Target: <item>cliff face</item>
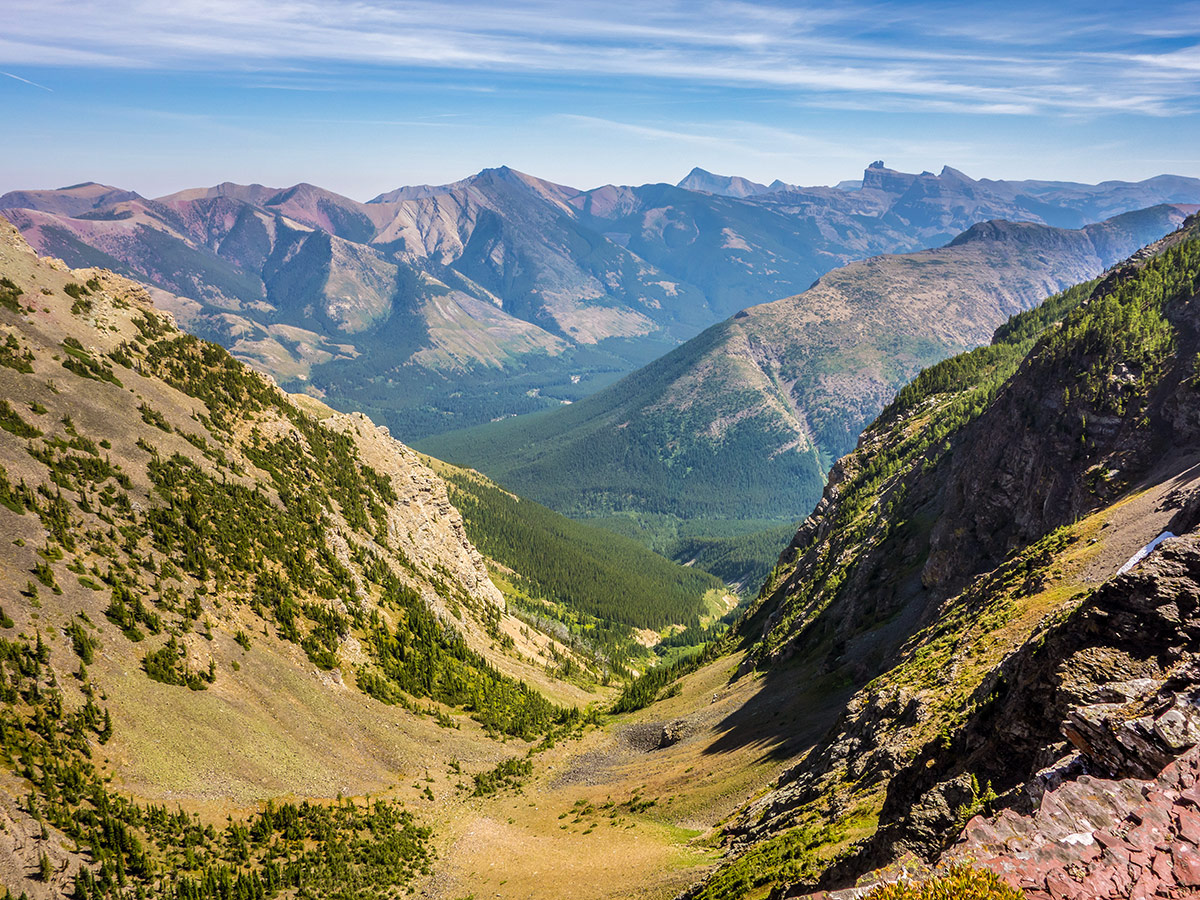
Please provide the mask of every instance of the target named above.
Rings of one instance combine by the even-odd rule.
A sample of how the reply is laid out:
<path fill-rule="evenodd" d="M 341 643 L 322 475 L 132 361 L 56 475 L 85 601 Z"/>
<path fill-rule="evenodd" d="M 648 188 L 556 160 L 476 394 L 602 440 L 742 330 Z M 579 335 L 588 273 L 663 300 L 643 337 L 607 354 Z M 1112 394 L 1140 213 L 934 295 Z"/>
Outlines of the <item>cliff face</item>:
<path fill-rule="evenodd" d="M 771 871 L 761 881 L 840 887 L 909 853 L 935 863 L 975 813 L 1008 808 L 1010 817 L 1032 815 L 1049 786 L 1085 773 L 1113 778 L 1152 778 L 1200 740 L 1193 698 L 1200 572 L 1194 528 L 1200 520 L 1200 396 L 1195 386 L 1200 308 L 1200 223 L 1193 221 L 1111 272 L 1097 285 L 1061 295 L 999 330 L 992 346 L 925 371 L 865 433 L 856 451 L 837 464 L 820 506 L 800 530 L 761 595 L 761 607 L 743 626 L 756 642 L 757 659 L 785 677 L 787 659 L 824 660 L 824 668 L 861 686 L 830 733 L 730 830 L 743 855 L 699 893 L 719 897 L 738 867 Z M 1117 575 L 1126 559 L 1165 530 L 1184 537 L 1165 541 L 1139 569 Z"/>

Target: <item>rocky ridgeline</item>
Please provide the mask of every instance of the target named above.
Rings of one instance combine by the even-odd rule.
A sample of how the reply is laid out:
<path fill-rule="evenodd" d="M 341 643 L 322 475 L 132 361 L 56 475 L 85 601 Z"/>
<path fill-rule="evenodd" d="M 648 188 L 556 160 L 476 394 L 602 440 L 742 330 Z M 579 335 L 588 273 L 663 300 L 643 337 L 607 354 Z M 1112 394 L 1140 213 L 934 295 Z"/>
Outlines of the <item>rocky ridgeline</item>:
<path fill-rule="evenodd" d="M 388 540 L 400 548 L 426 572 L 435 572 L 443 568 L 472 596 L 503 608 L 504 598 L 489 578 L 484 558 L 468 538 L 460 513 L 450 501 L 446 483 L 423 462 L 415 451 L 392 437 L 386 427 L 376 425 L 363 413 L 335 414 L 321 420 L 325 427 L 351 436 L 363 461 L 390 478 L 398 499 L 389 509 Z M 425 591 L 426 600 L 440 610 L 443 604 L 435 592 Z"/>
<path fill-rule="evenodd" d="M 994 869 L 1013 885 L 1038 898 L 1129 898 L 1193 896 L 1200 888 L 1200 695 L 1200 534 L 1168 540 L 1140 569 L 1109 581 L 1046 641 L 1041 668 L 1053 661 L 1060 672 L 1078 672 L 1098 659 L 1104 645 L 1124 652 L 1124 665 L 1101 665 L 1080 703 L 1067 710 L 1060 730 L 1073 746 L 1073 752 L 1041 772 L 1013 796 L 1013 806 L 991 818 L 975 817 L 966 825 L 961 841 L 942 856 L 942 862 L 968 861 Z M 1064 646 L 1075 647 L 1068 657 L 1058 655 Z"/>
<path fill-rule="evenodd" d="M 1031 898 L 1061 900 L 1200 896 L 1200 534 L 1193 532 L 1164 542 L 1139 568 L 1109 580 L 1058 625 L 1007 661 L 988 690 L 1003 684 L 1004 701 L 973 716 L 951 751 L 958 775 L 940 780 L 924 775 L 926 759 L 894 775 L 878 834 L 856 858 L 895 861 L 859 877 L 856 888 L 790 896 L 845 900 L 866 895 L 873 885 L 901 877 L 917 879 L 961 863 L 988 868 Z M 961 773 L 989 770 L 995 775 L 1058 756 L 1026 779 L 980 802 L 978 780 Z M 991 814 L 973 816 L 961 831 L 954 825 L 971 806 L 992 808 Z M 958 841 L 939 855 L 935 846 L 948 835 Z M 887 709 L 893 718 L 904 718 L 906 709 Z M 1175 518 L 1191 517 L 1191 502 Z M 934 763 L 931 771 L 945 773 L 942 764 Z M 836 884 L 836 867 L 828 882 Z"/>
<path fill-rule="evenodd" d="M 803 760 L 732 823 L 728 833 L 741 860 L 785 860 L 775 881 L 787 897 L 822 888 L 855 891 L 882 878 L 907 857 L 935 867 L 970 858 L 988 864 L 1021 889 L 1056 897 L 1185 896 L 1193 888 L 1192 789 L 1200 736 L 1200 409 L 1195 360 L 1200 346 L 1198 222 L 1194 221 L 1117 270 L 1045 334 L 1004 382 L 989 388 L 986 361 L 945 377 L 950 390 L 933 388 L 881 418 L 832 476 L 824 500 L 782 559 L 759 612 L 742 626 L 759 642 L 756 657 L 782 674 L 794 670 L 850 680 L 857 689 L 834 726 Z M 1120 564 L 1162 530 L 1174 533 L 1137 568 L 1118 575 Z M 963 423 L 950 433 L 933 430 L 950 413 Z"/>
<path fill-rule="evenodd" d="M 1036 900 L 1099 900 L 1107 898 L 1195 897 L 1200 891 L 1200 749 L 1193 748 L 1171 763 L 1152 779 L 1109 779 L 1083 775 L 1044 795 L 1038 811 L 1025 817 L 1007 810 L 991 820 L 980 817 L 968 823 L 962 840 L 944 858 L 993 869 L 1012 885 Z"/>

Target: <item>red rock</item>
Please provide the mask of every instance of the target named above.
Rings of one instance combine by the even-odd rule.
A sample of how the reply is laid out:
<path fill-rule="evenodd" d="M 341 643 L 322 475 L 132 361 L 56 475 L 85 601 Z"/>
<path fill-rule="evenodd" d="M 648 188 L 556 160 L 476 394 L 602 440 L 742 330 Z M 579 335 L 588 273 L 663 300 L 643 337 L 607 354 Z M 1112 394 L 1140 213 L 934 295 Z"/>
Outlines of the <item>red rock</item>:
<path fill-rule="evenodd" d="M 1166 830 L 1148 819 L 1143 821 L 1130 830 L 1126 836 L 1127 842 L 1139 851 L 1147 851 L 1153 848 L 1170 833 Z"/>
<path fill-rule="evenodd" d="M 991 845 L 1004 843 L 998 831 L 988 820 L 981 816 L 975 816 L 966 825 L 963 834 L 963 839 L 968 840 L 974 844 L 981 845 Z"/>
<path fill-rule="evenodd" d="M 1112 891 L 1112 882 L 1098 872 L 1093 872 L 1089 875 L 1085 875 L 1083 881 L 1079 886 L 1082 890 L 1085 897 L 1105 898 L 1117 896 Z"/>
<path fill-rule="evenodd" d="M 1158 790 L 1150 790 L 1147 799 L 1147 805 L 1138 811 L 1143 822 L 1148 822 L 1163 828 L 1169 828 L 1175 800 L 1174 796 Z"/>
<path fill-rule="evenodd" d="M 1177 832 L 1180 837 L 1194 844 L 1200 844 L 1200 813 L 1181 807 L 1176 808 Z"/>
<path fill-rule="evenodd" d="M 1114 834 L 1109 829 L 1102 829 L 1093 833 L 1094 839 L 1100 844 L 1106 848 L 1117 847 L 1127 850 L 1131 849 L 1124 839 Z"/>
<path fill-rule="evenodd" d="M 1175 882 L 1185 887 L 1200 887 L 1200 855 L 1193 851 L 1175 847 L 1173 851 L 1173 874 Z"/>
<path fill-rule="evenodd" d="M 1084 883 L 1091 885 L 1086 894 L 1089 898 L 1126 897 L 1132 885 L 1127 866 L 1122 865 L 1109 865 L 1098 868 L 1086 877 Z"/>
<path fill-rule="evenodd" d="M 1085 845 L 1074 845 L 1072 848 L 1072 853 L 1077 863 L 1085 865 L 1091 864 L 1100 858 L 1102 854 L 1102 848 L 1095 842 Z"/>
<path fill-rule="evenodd" d="M 1196 807 L 1200 808 L 1200 784 L 1194 783 L 1191 786 L 1181 791 L 1180 799 L 1187 802 Z"/>
<path fill-rule="evenodd" d="M 1085 897 L 1080 884 L 1060 871 L 1054 871 L 1046 878 L 1046 888 L 1053 900 L 1074 900 Z"/>
<path fill-rule="evenodd" d="M 1127 867 L 1130 861 L 1130 851 L 1120 846 L 1113 846 L 1105 850 L 1104 858 L 1109 864 Z"/>
<path fill-rule="evenodd" d="M 1167 853 L 1160 853 L 1155 856 L 1152 868 L 1155 875 L 1162 881 L 1169 883 L 1174 882 L 1173 869 L 1173 863 L 1171 855 Z"/>
<path fill-rule="evenodd" d="M 1116 892 L 1115 896 L 1126 896 L 1132 885 L 1132 880 L 1126 867 L 1115 866 L 1111 877 Z"/>
<path fill-rule="evenodd" d="M 1142 875 L 1134 885 L 1129 894 L 1129 900 L 1150 900 L 1157 895 L 1160 881 L 1150 870 L 1145 870 Z"/>

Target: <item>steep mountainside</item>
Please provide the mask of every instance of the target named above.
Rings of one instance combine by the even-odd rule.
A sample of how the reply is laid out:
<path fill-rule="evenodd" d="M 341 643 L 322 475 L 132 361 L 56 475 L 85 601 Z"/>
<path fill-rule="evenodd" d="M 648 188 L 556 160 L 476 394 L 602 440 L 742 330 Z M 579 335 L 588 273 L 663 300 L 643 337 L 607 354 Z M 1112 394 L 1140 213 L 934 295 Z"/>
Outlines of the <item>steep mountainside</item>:
<path fill-rule="evenodd" d="M 869 255 L 930 247 L 979 221 L 1000 216 L 1071 226 L 1159 202 L 1200 202 L 1200 185 L 1189 179 L 1155 179 L 1135 185 L 1072 186 L 973 181 L 950 169 L 937 176 L 910 176 L 873 166 L 858 191 L 773 185 L 767 194 L 746 182 L 730 197 L 661 185 L 576 190 L 501 167 L 449 185 L 399 188 L 364 204 L 305 183 L 284 189 L 226 183 L 153 199 L 91 183 L 55 191 L 17 191 L 0 198 L 0 207 L 38 250 L 75 264 L 108 266 L 166 292 L 156 298 L 191 332 L 218 341 L 283 384 L 325 397 L 337 407 L 365 410 L 409 439 L 581 398 L 748 304 L 793 294 L 835 266 Z"/>
<path fill-rule="evenodd" d="M 819 507 L 798 532 L 760 596 L 759 606 L 740 626 L 767 678 L 788 679 L 799 665 L 855 689 L 831 731 L 728 829 L 738 853 L 692 895 L 696 897 L 798 896 L 816 887 L 843 888 L 862 876 L 886 879 L 927 864 L 964 860 L 988 865 L 1033 897 L 1130 897 L 1192 889 L 1195 857 L 1194 800 L 1198 639 L 1196 598 L 1200 595 L 1200 395 L 1196 390 L 1200 327 L 1200 221 L 1194 220 L 1108 274 L 1102 283 L 1071 289 L 1001 327 L 991 345 L 933 366 L 907 387 L 862 436 L 858 449 L 837 464 Z M 1140 565 L 1121 565 L 1162 532 L 1175 534 Z M 947 853 L 966 826 L 964 845 Z"/>
<path fill-rule="evenodd" d="M 921 367 L 982 342 L 1006 318 L 1069 284 L 1088 278 L 1179 224 L 1183 216 L 1175 207 L 1157 207 L 1073 231 L 1028 224 L 989 222 L 974 226 L 945 247 L 908 255 L 876 257 L 832 271 L 802 295 L 747 309 L 607 389 L 568 408 L 429 439 L 421 446 L 438 456 L 476 466 L 512 489 L 574 516 L 629 515 L 652 522 L 655 515 L 711 520 L 777 518 L 791 521 L 817 502 L 831 461 L 851 449 L 860 430 Z"/>
<path fill-rule="evenodd" d="M 140 286 L 110 272 L 38 259 L 14 229 L 0 233 L 0 631 L 0 884 L 36 898 L 325 896 L 388 897 L 460 858 L 458 831 L 489 815 L 486 797 L 517 788 L 559 736 L 582 733 L 582 708 L 605 697 L 617 646 L 626 665 L 646 665 L 653 628 L 671 634 L 712 613 L 718 582 L 649 554 L 638 545 L 610 548 L 587 529 L 543 509 L 507 515 L 504 531 L 478 509 L 482 488 L 449 487 L 418 455 L 360 414 L 339 414 L 312 398 L 288 396 L 218 347 L 178 331 Z M 610 581 L 608 592 L 568 580 L 577 573 Z M 559 530 L 579 546 L 540 545 Z M 635 830 L 614 843 L 618 854 L 639 836 Z M 491 541 L 485 558 L 470 538 Z M 465 525 L 450 494 L 472 515 Z M 507 602 L 525 598 L 533 612 Z"/>

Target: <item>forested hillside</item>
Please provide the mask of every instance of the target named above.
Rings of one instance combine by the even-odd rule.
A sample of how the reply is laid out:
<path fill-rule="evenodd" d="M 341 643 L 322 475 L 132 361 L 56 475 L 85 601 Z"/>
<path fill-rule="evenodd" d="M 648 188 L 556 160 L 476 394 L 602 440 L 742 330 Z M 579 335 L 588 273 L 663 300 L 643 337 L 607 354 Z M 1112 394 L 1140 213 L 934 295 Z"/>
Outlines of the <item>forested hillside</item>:
<path fill-rule="evenodd" d="M 535 621 L 554 622 L 566 628 L 568 639 L 601 654 L 609 666 L 645 665 L 646 647 L 635 642 L 635 629 L 666 633 L 674 626 L 699 630 L 702 617 L 709 621 L 731 611 L 734 601 L 718 578 L 701 569 L 685 568 L 650 551 L 637 541 L 567 518 L 539 504 L 511 494 L 477 473 L 430 459 L 431 466 L 449 483 L 451 501 L 462 513 L 467 534 L 481 551 L 495 563 L 493 579 L 510 588 L 505 594 L 512 610 Z"/>
<path fill-rule="evenodd" d="M 304 896 L 386 896 L 430 868 L 429 831 L 401 804 L 280 802 L 219 832 L 172 807 L 128 800 L 106 784 L 114 774 L 158 796 L 171 789 L 186 797 L 198 778 L 220 796 L 318 796 L 329 769 L 316 760 L 349 733 L 366 743 L 348 752 L 344 784 L 375 784 L 406 755 L 430 756 L 430 730 L 474 728 L 479 736 L 535 741 L 578 722 L 583 692 L 547 676 L 551 658 L 572 659 L 572 651 L 506 615 L 504 605 L 439 478 L 410 451 L 360 415 L 342 416 L 308 401 L 299 404 L 216 346 L 181 333 L 152 307 L 144 288 L 101 270 L 75 270 L 38 260 L 13 230 L 0 240 L 0 516 L 7 539 L 0 557 L 3 757 L 32 786 L 27 798 L 4 812 L 68 839 L 9 847 L 1 869 L 18 860 L 40 867 L 42 885 L 78 896 L 251 897 L 298 890 Z M 395 712 L 403 709 L 405 735 L 379 743 Z M 550 701 L 529 680 L 555 693 Z"/>
<path fill-rule="evenodd" d="M 733 568 L 758 574 L 768 570 L 782 544 L 771 545 L 764 534 L 751 538 L 733 524 L 748 520 L 755 528 L 795 522 L 816 504 L 831 464 L 852 448 L 859 432 L 922 367 L 985 341 L 1002 321 L 1066 286 L 1100 274 L 1104 268 L 1177 226 L 1184 214 L 1174 207 L 1155 207 L 1074 231 L 998 221 L 975 226 L 943 248 L 902 256 L 876 257 L 832 271 L 801 295 L 748 308 L 608 388 L 569 407 L 430 438 L 419 445 L 435 456 L 478 468 L 507 487 L 573 517 L 594 518 L 678 560 L 708 564 L 691 539 L 738 539 L 738 553 L 765 551 L 754 566 Z"/>
<path fill-rule="evenodd" d="M 768 679 L 827 677 L 850 685 L 838 719 L 803 759 L 729 828 L 735 858 L 689 896 L 728 898 L 843 887 L 956 862 L 983 863 L 1030 896 L 1075 889 L 1077 896 L 1125 897 L 1139 873 L 1106 849 L 1109 836 L 1130 833 L 1150 812 L 1119 794 L 1167 791 L 1193 764 L 1195 736 L 1169 730 L 1183 697 L 1194 690 L 1196 563 L 1200 446 L 1194 391 L 1200 293 L 1200 226 L 1194 220 L 1096 282 L 1073 287 L 999 329 L 992 344 L 925 370 L 866 430 L 856 451 L 838 463 L 817 511 L 802 525 L 739 631 Z M 1050 822 L 1057 815 L 1102 849 L 1079 853 Z M 1127 559 L 1162 533 L 1173 535 L 1140 569 Z M 1153 870 L 1162 891 L 1174 890 L 1180 872 L 1166 860 Z"/>

